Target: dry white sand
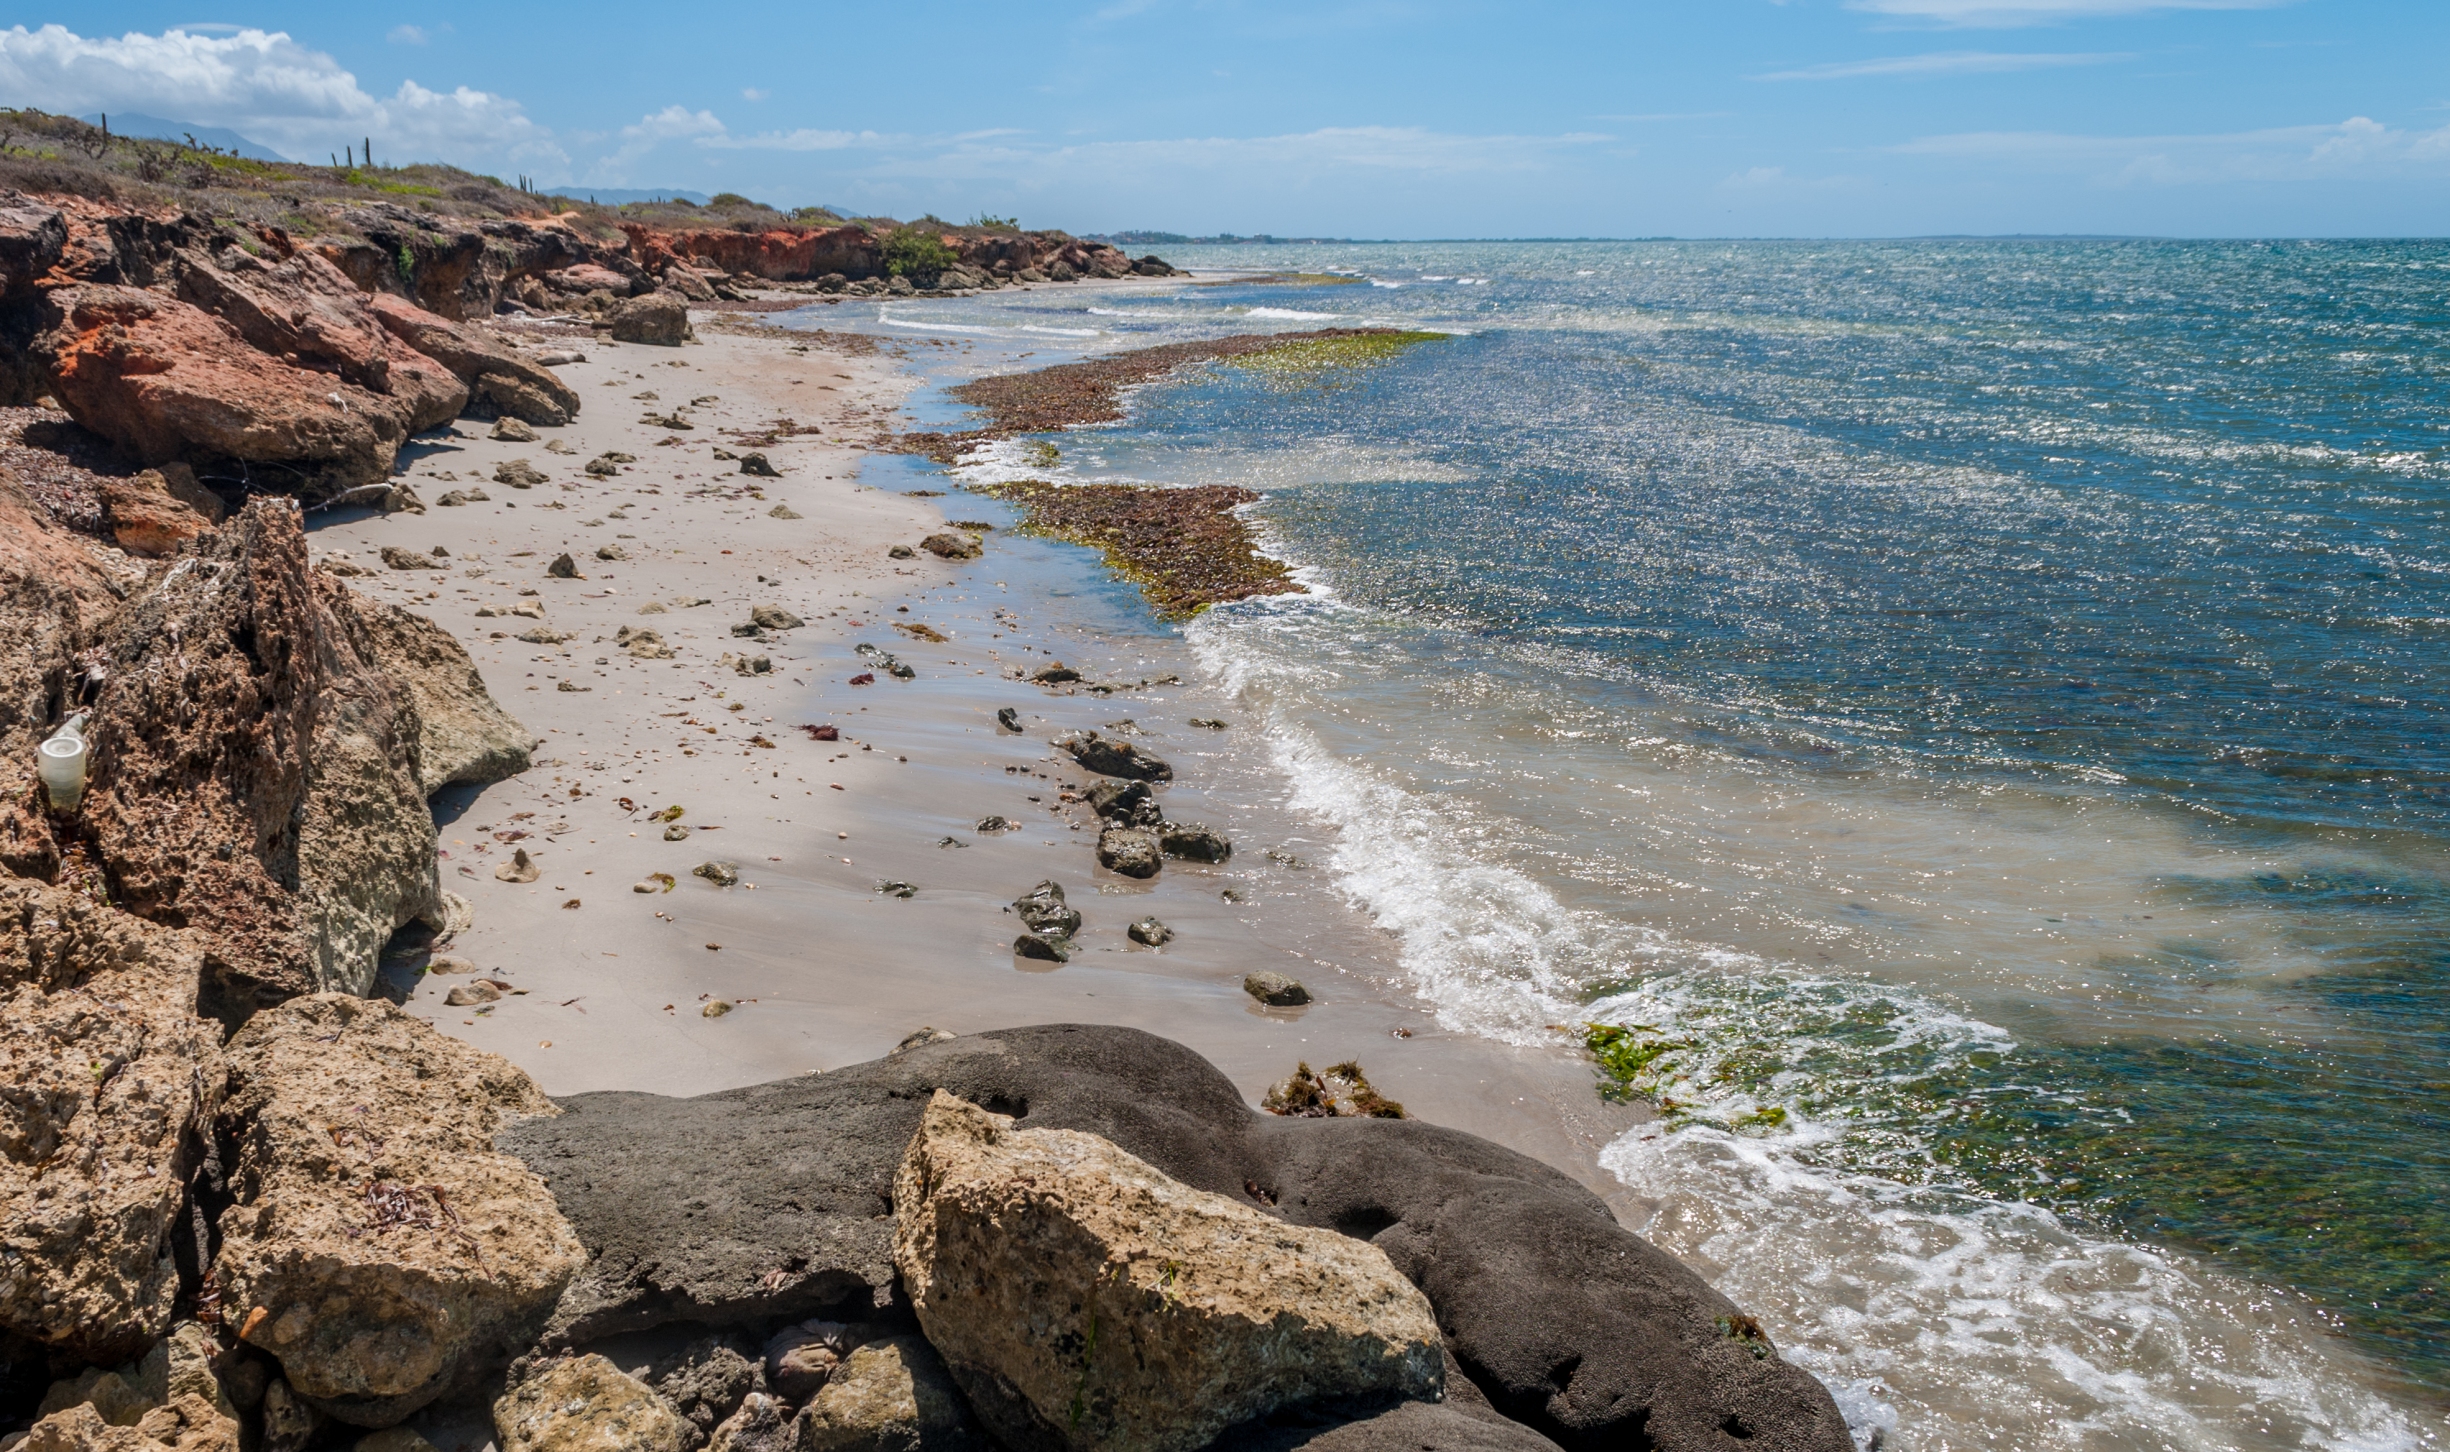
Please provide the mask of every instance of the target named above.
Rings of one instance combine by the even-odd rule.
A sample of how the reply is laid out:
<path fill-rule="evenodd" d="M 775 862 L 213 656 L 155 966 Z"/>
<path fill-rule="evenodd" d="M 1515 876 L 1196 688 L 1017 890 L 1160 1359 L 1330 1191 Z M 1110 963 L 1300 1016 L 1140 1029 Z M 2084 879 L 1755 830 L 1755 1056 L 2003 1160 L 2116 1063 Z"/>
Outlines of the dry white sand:
<path fill-rule="evenodd" d="M 1267 858 L 1270 846 L 1306 851 L 1254 740 L 1187 721 L 1235 715 L 1170 639 L 1083 636 L 992 536 L 981 560 L 887 557 L 966 512 L 967 495 L 924 500 L 857 484 L 861 448 L 913 385 L 892 354 L 709 327 L 700 316 L 700 342 L 677 348 L 579 343 L 588 360 L 558 370 L 585 398 L 581 418 L 529 445 L 494 442 L 472 421 L 409 467 L 428 506 L 449 488 L 482 488 L 492 502 L 315 523 L 317 553 L 343 551 L 379 572 L 351 585 L 433 617 L 466 644 L 497 699 L 547 743 L 521 778 L 441 799 L 444 883 L 474 904 L 475 926 L 447 949 L 520 990 L 482 1011 L 443 1005 L 458 976 L 426 975 L 408 994 L 410 1010 L 523 1066 L 552 1094 L 616 1088 L 689 1095 L 871 1060 L 922 1023 L 957 1032 L 1070 1020 L 1132 1025 L 1182 1041 L 1218 1064 L 1254 1102 L 1297 1063 L 1358 1059 L 1379 1089 L 1424 1119 L 1476 1131 L 1558 1166 L 1623 1204 L 1594 1154 L 1632 1115 L 1597 1100 L 1588 1067 L 1556 1049 L 1517 1049 L 1442 1030 L 1404 984 L 1392 941 L 1335 897 L 1324 873 Z M 1047 744 L 1059 731 L 1128 720 L 1177 768 L 1167 815 L 1225 829 L 1239 850 L 1220 868 L 1173 862 L 1146 884 L 1096 867 L 1094 818 L 1061 796 L 1090 779 Z M 1060 881 L 1088 920 L 1069 965 L 1017 961 L 1009 902 L 1046 877 Z M 1180 674 L 1185 682 L 1109 695 L 1049 691 L 1009 677 L 1055 656 L 1101 681 Z M 750 480 L 711 451 L 780 416 L 821 429 L 762 449 L 784 477 Z M 1292 973 L 1320 1000 L 1302 1010 L 1262 1009 L 1239 986 L 1261 967 Z M 918 677 L 852 687 L 863 640 L 899 655 Z M 808 623 L 767 641 L 733 637 L 754 604 L 779 605 Z M 383 571 L 383 545 L 452 552 L 448 573 Z M 673 660 L 636 660 L 613 640 L 622 626 L 656 629 L 678 653 Z M 1177 931 L 1162 951 L 1130 944 L 1124 926 L 1152 912 Z M 490 481 L 497 464 L 524 457 L 552 482 L 520 491 Z M 493 869 L 523 846 L 543 871 L 529 886 L 496 881 Z M 637 456 L 612 479 L 591 479 L 580 466 L 606 449 Z M 741 884 L 725 889 L 691 873 L 709 860 L 737 864 Z M 684 434 L 639 421 L 678 405 L 697 426 Z M 671 842 L 651 814 L 677 804 L 687 837 Z M 771 674 L 740 676 L 725 655 L 768 656 Z M 566 550 L 586 579 L 548 579 L 547 562 Z M 516 639 L 542 623 L 572 638 L 556 645 Z M 802 722 L 837 724 L 841 742 L 812 741 Z M 973 830 L 990 813 L 1021 824 L 1003 835 Z M 997 729 L 1000 706 L 1020 709 L 1024 733 Z M 543 621 L 497 613 L 523 601 L 542 604 Z M 920 623 L 948 638 L 933 644 L 892 627 Z M 660 871 L 673 890 L 634 891 Z"/>

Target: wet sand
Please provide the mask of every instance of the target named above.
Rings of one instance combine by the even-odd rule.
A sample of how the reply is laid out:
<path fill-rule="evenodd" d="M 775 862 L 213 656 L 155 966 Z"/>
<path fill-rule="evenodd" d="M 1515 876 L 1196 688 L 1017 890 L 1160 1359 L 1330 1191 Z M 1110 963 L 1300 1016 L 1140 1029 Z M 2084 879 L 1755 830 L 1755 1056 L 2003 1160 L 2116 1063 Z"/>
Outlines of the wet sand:
<path fill-rule="evenodd" d="M 1441 1029 L 1401 980 L 1394 947 L 1304 862 L 1325 844 L 1289 810 L 1256 735 L 1188 724 L 1237 716 L 1170 631 L 1130 625 L 1090 551 L 990 531 L 980 559 L 889 558 L 954 519 L 1008 522 L 1005 507 L 958 491 L 936 500 L 862 484 L 862 448 L 915 386 L 893 343 L 809 345 L 700 318 L 700 342 L 677 349 L 578 342 L 588 360 L 558 370 L 585 398 L 581 418 L 531 444 L 495 443 L 473 421 L 409 466 L 426 514 L 317 518 L 311 541 L 378 570 L 350 584 L 428 614 L 463 640 L 499 701 L 547 743 L 521 778 L 439 797 L 444 884 L 474 905 L 474 926 L 443 950 L 520 990 L 482 1011 L 443 1004 L 462 976 L 393 969 L 411 1011 L 524 1067 L 552 1094 L 615 1088 L 691 1095 L 874 1059 L 922 1024 L 957 1032 L 1062 1020 L 1127 1024 L 1182 1041 L 1218 1064 L 1253 1102 L 1295 1066 L 1358 1059 L 1379 1089 L 1421 1118 L 1481 1133 L 1571 1173 L 1637 1219 L 1643 1211 L 1595 1157 L 1635 1111 L 1599 1101 L 1587 1065 L 1554 1049 L 1517 1049 Z M 1049 744 L 1062 731 L 1130 722 L 1178 774 L 1161 792 L 1169 818 L 1212 824 L 1237 844 L 1228 865 L 1176 862 L 1145 883 L 1097 867 L 1095 818 L 1063 797 L 1093 780 Z M 1008 902 L 1051 877 L 1087 919 L 1068 965 L 1016 960 Z M 783 477 L 750 480 L 711 451 L 744 447 L 721 433 L 781 416 L 820 428 L 763 448 Z M 1263 1009 L 1239 985 L 1263 967 L 1300 977 L 1319 1001 L 1301 1010 Z M 1106 694 L 1014 680 L 1058 658 L 1093 682 L 1179 680 Z M 758 641 L 733 636 L 754 603 L 781 606 L 807 624 Z M 451 551 L 449 573 L 383 571 L 380 547 Z M 613 639 L 622 626 L 657 629 L 677 656 L 636 660 Z M 489 481 L 496 464 L 524 457 L 551 481 L 522 492 Z M 1163 950 L 1129 943 L 1125 924 L 1152 912 L 1176 930 Z M 531 851 L 542 875 L 529 885 L 494 878 L 515 847 Z M 637 456 L 617 477 L 594 480 L 580 465 L 608 448 Z M 863 641 L 895 654 L 916 672 L 898 681 L 853 651 Z M 698 398 L 687 433 L 638 422 Z M 737 864 L 740 885 L 721 888 L 691 871 L 710 860 Z M 493 502 L 439 508 L 443 491 L 474 486 Z M 566 550 L 587 579 L 549 579 L 545 565 Z M 668 842 L 654 814 L 677 804 L 686 839 Z M 743 677 L 724 655 L 769 657 L 772 673 Z M 867 476 L 911 481 L 907 462 L 876 460 Z M 541 623 L 573 637 L 556 645 L 515 639 Z M 542 602 L 544 621 L 497 613 L 523 599 Z M 813 741 L 800 724 L 833 723 L 842 740 Z M 1021 734 L 997 727 L 1000 707 L 1018 710 Z M 979 833 L 991 814 L 1019 830 Z M 941 643 L 893 629 L 924 624 Z"/>

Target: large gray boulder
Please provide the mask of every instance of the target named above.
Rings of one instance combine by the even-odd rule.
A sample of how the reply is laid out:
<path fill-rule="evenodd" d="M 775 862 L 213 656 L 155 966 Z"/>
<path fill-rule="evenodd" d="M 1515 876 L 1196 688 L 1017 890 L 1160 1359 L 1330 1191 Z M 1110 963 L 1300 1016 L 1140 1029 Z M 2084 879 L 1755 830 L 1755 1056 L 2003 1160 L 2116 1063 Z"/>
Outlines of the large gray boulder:
<path fill-rule="evenodd" d="M 546 1180 L 590 1255 L 550 1329 L 562 1344 L 683 1319 L 727 1326 L 828 1312 L 848 1321 L 901 1315 L 891 1257 L 893 1176 L 937 1088 L 1023 1125 L 1092 1132 L 1186 1185 L 1267 1209 L 1283 1220 L 1370 1240 L 1428 1297 L 1455 1364 L 1501 1412 L 1563 1446 L 1725 1450 L 1733 1437 L 1762 1452 L 1852 1452 L 1852 1441 L 1826 1389 L 1780 1356 L 1753 1321 L 1681 1263 L 1618 1225 L 1600 1199 L 1560 1173 L 1481 1138 L 1413 1120 L 1276 1117 L 1251 1110 L 1226 1076 L 1185 1047 L 1130 1028 L 1053 1024 L 924 1043 L 873 1063 L 688 1100 L 624 1092 L 571 1096 L 560 1118 L 515 1124 L 499 1140 Z M 1319 1443 L 1361 1451 L 1391 1442 Z"/>

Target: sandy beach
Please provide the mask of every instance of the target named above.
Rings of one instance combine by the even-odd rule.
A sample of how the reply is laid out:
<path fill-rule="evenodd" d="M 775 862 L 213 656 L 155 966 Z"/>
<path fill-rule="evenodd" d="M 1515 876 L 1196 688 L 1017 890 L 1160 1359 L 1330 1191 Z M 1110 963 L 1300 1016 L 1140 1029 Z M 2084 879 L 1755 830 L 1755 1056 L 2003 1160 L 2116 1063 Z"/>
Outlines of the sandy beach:
<path fill-rule="evenodd" d="M 1222 1067 L 1254 1102 L 1296 1065 L 1359 1060 L 1379 1089 L 1419 1117 L 1484 1134 L 1572 1173 L 1635 1218 L 1641 1211 L 1594 1157 L 1634 1111 L 1602 1103 L 1574 1058 L 1445 1031 L 1397 979 L 1392 942 L 1333 895 L 1254 738 L 1189 722 L 1234 718 L 1171 632 L 1119 636 L 1089 628 L 1066 601 L 1102 575 L 1089 552 L 989 532 L 980 558 L 891 557 L 957 519 L 1000 518 L 996 504 L 956 492 L 933 500 L 860 483 L 864 450 L 914 387 L 893 340 L 796 336 L 730 315 L 698 315 L 698 341 L 677 348 L 578 342 L 587 359 L 557 370 L 586 400 L 578 419 L 531 442 L 499 442 L 470 420 L 408 467 L 426 513 L 321 515 L 313 547 L 374 569 L 352 585 L 427 614 L 465 643 L 499 701 L 546 743 L 525 775 L 439 798 L 444 884 L 474 905 L 474 926 L 437 951 L 514 990 L 483 1008 L 444 1005 L 469 978 L 398 961 L 389 972 L 413 1012 L 522 1066 L 551 1094 L 615 1088 L 693 1095 L 867 1061 L 924 1024 L 954 1032 L 1067 1020 L 1131 1025 L 1183 1041 Z M 1136 743 L 1174 762 L 1167 816 L 1216 826 L 1238 846 L 1224 866 L 1173 861 L 1151 882 L 1120 877 L 1095 864 L 1096 820 L 1078 796 L 1090 777 L 1049 744 L 1062 731 L 1127 723 Z M 1068 965 L 1015 959 L 1010 902 L 1046 878 L 1062 884 L 1087 921 Z M 714 454 L 781 417 L 809 427 L 761 448 L 781 477 L 753 478 Z M 1260 968 L 1298 976 L 1318 1000 L 1304 1009 L 1264 1009 L 1239 986 Z M 1015 680 L 1058 658 L 1112 692 Z M 807 621 L 761 640 L 734 636 L 761 604 Z M 444 571 L 383 569 L 382 548 L 450 554 Z M 1152 912 L 1176 931 L 1162 950 L 1130 943 L 1125 925 Z M 658 631 L 673 657 L 640 659 L 616 641 L 623 628 Z M 541 872 L 533 884 L 497 880 L 495 869 L 523 848 Z M 523 491 L 491 481 L 515 458 L 548 478 Z M 895 654 L 915 673 L 898 680 L 855 651 L 863 643 Z M 602 479 L 581 467 L 609 451 L 636 456 Z M 736 864 L 736 887 L 694 874 L 705 863 Z M 483 491 L 487 502 L 437 505 L 451 489 Z M 769 658 L 771 672 L 741 675 L 741 656 Z M 547 575 L 566 552 L 582 579 Z M 998 728 L 1003 707 L 1018 711 L 1020 734 Z M 655 423 L 681 407 L 691 430 Z M 990 815 L 1016 830 L 979 833 Z"/>

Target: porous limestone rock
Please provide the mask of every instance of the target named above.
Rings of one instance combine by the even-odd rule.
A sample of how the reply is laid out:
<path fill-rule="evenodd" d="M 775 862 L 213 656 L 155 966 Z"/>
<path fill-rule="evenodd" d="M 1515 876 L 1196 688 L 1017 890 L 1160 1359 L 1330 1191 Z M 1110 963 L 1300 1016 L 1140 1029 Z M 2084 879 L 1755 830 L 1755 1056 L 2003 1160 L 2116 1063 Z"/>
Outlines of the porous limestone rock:
<path fill-rule="evenodd" d="M 1096 846 L 1096 856 L 1100 865 L 1123 876 L 1143 879 L 1156 876 L 1163 864 L 1158 839 L 1152 832 L 1132 827 L 1109 826 L 1101 831 Z"/>
<path fill-rule="evenodd" d="M 11 1452 L 240 1452 L 240 1424 L 217 1413 L 210 1404 L 190 1394 L 147 1413 L 132 1426 L 116 1427 L 107 1423 L 91 1404 L 81 1404 L 48 1416 L 37 1423 Z"/>
<path fill-rule="evenodd" d="M 687 1452 L 690 1440 L 687 1422 L 650 1388 L 624 1373 L 599 1354 L 543 1361 L 494 1403 L 493 1415 L 501 1452 Z"/>
<path fill-rule="evenodd" d="M 482 785 L 502 780 L 529 768 L 536 736 L 496 704 L 464 648 L 451 634 L 424 617 L 381 602 L 346 595 L 345 604 L 354 623 L 372 649 L 375 663 L 407 687 L 416 709 L 418 729 L 416 776 L 421 790 L 428 796 L 452 784 Z"/>
<path fill-rule="evenodd" d="M 693 336 L 688 320 L 686 300 L 673 293 L 660 291 L 623 301 L 613 310 L 610 320 L 611 334 L 617 342 L 677 347 Z"/>
<path fill-rule="evenodd" d="M 971 1418 L 959 1390 L 934 1350 L 919 1336 L 896 1336 L 869 1342 L 853 1350 L 798 1415 L 797 1452 L 990 1452 L 991 1446 Z"/>
<path fill-rule="evenodd" d="M 507 1061 L 464 1045 L 384 1001 L 323 993 L 259 1013 L 230 1042 L 230 1093 L 220 1115 L 235 1201 L 220 1219 L 223 1310 L 247 1341 L 277 1356 L 293 1391 L 337 1420 L 368 1427 L 392 1425 L 526 1347 L 585 1256 L 545 1186 L 517 1160 L 492 1150 L 495 1133 L 513 1120 L 555 1112 L 531 1080 Z"/>
<path fill-rule="evenodd" d="M 367 300 L 378 322 L 406 347 L 433 360 L 470 389 L 472 399 L 489 378 L 506 382 L 481 390 L 497 411 L 511 413 L 529 423 L 553 426 L 564 424 L 579 413 L 580 395 L 547 369 L 531 361 L 478 325 L 449 321 L 402 298 L 378 293 Z"/>
<path fill-rule="evenodd" d="M 1232 1425 L 1280 1408 L 1337 1396 L 1438 1397 L 1444 1380 L 1440 1333 L 1428 1301 L 1375 1246 L 1333 1232 L 1291 1225 L 1248 1204 L 1181 1184 L 1099 1136 L 1070 1130 L 1033 1130 L 937 1090 L 894 1180 L 895 1262 L 922 1327 L 981 1416 L 1005 1443 L 1138 1452 L 1192 1452 Z"/>
<path fill-rule="evenodd" d="M 104 515 L 118 545 L 133 553 L 152 556 L 173 554 L 182 543 L 210 530 L 214 521 L 192 504 L 172 493 L 161 471 L 147 469 L 130 478 L 102 480 Z"/>
<path fill-rule="evenodd" d="M 168 1328 L 178 1285 L 170 1241 L 190 1233 L 179 1213 L 198 1142 L 190 1130 L 210 1120 L 223 1085 L 219 1029 L 192 1011 L 207 943 L 200 935 L 153 925 L 75 892 L 24 879 L 0 879 L 0 1085 L 0 1234 L 0 1328 L 108 1365 L 140 1354 Z"/>

